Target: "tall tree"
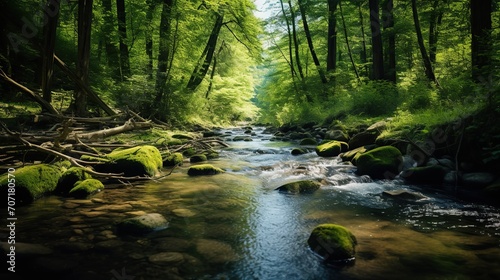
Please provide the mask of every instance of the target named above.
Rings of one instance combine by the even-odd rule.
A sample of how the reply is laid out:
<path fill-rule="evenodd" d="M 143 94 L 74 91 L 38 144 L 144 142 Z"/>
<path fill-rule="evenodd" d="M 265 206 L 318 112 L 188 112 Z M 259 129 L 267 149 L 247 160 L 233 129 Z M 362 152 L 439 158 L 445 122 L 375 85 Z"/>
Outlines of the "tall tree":
<path fill-rule="evenodd" d="M 328 81 L 321 65 L 316 53 L 313 43 L 312 38 L 307 19 L 305 5 L 303 1 L 305 0 L 298 0 L 298 3 L 301 15 L 304 31 L 305 32 L 308 45 L 314 63 L 316 67 L 321 80 L 324 84 L 328 83 Z"/>
<path fill-rule="evenodd" d="M 432 63 L 435 63 L 436 61 L 437 46 L 439 33 L 439 26 L 441 25 L 443 14 L 443 9 L 440 4 L 441 4 L 442 0 L 434 0 L 431 11 L 429 21 L 429 56 Z"/>
<path fill-rule="evenodd" d="M 328 41 L 327 54 L 327 71 L 335 71 L 336 67 L 337 53 L 337 26 L 336 11 L 340 0 L 328 0 L 328 38 L 327 43 Z"/>
<path fill-rule="evenodd" d="M 127 29 L 125 0 L 117 0 L 116 3 L 117 8 L 118 28 L 119 40 L 120 60 L 121 76 L 122 80 L 131 75 L 130 68 L 129 52 L 127 40 Z"/>
<path fill-rule="evenodd" d="M 342 4 L 343 3 L 339 2 L 340 11 L 342 19 L 343 27 L 346 43 L 348 50 L 348 54 L 354 71 L 357 79 L 359 80 L 360 78 L 353 56 L 349 40 L 348 34 L 343 11 Z"/>
<path fill-rule="evenodd" d="M 411 2 L 412 6 L 412 11 L 417 38 L 418 43 L 423 62 L 425 70 L 425 74 L 429 81 L 433 82 L 437 85 L 439 86 L 439 82 L 436 78 L 432 65 L 431 61 L 426 50 L 421 30 L 420 22 L 419 20 L 416 2 L 416 0 L 412 0 Z"/>
<path fill-rule="evenodd" d="M 364 24 L 364 19 L 362 7 L 364 2 L 363 0 L 362 1 L 358 1 L 358 12 L 359 20 L 361 28 L 362 44 L 362 49 L 360 55 L 361 62 L 364 66 L 366 76 L 369 76 L 369 68 L 367 64 L 367 57 L 368 57 L 367 53 L 366 40 Z"/>
<path fill-rule="evenodd" d="M 369 0 L 370 18 L 371 26 L 372 48 L 372 64 L 373 62 L 372 71 L 372 80 L 380 80 L 384 79 L 384 68 L 383 49 L 383 45 L 380 20 L 379 4 L 379 0 Z"/>
<path fill-rule="evenodd" d="M 160 35 L 159 39 L 158 62 L 158 66 L 156 78 L 156 82 L 155 89 L 156 93 L 155 102 L 154 106 L 158 106 L 161 103 L 165 89 L 165 85 L 167 80 L 167 73 L 169 61 L 170 47 L 169 41 L 170 37 L 172 13 L 173 0 L 162 0 L 162 10 L 160 22 Z"/>
<path fill-rule="evenodd" d="M 112 72 L 113 78 L 120 79 L 121 75 L 120 68 L 119 53 L 118 49 L 113 39 L 115 24 L 112 8 L 112 0 L 102 0 L 102 5 L 104 14 L 103 17 L 104 21 L 102 27 L 102 38 L 104 45 L 106 53 L 107 61 L 108 66 L 111 68 Z"/>
<path fill-rule="evenodd" d="M 146 14 L 146 22 L 145 43 L 145 47 L 146 53 L 148 57 L 147 70 L 148 75 L 150 79 L 153 79 L 153 31 L 152 27 L 153 17 L 154 11 L 157 4 L 158 0 L 146 0 L 147 7 Z"/>
<path fill-rule="evenodd" d="M 382 6 L 383 8 L 383 13 L 382 17 L 384 33 L 385 38 L 387 47 L 385 52 L 387 64 L 384 65 L 385 77 L 388 81 L 395 83 L 396 81 L 396 39 L 394 27 L 394 16 L 393 9 L 394 7 L 393 0 L 383 0 Z"/>
<path fill-rule="evenodd" d="M 305 77 L 304 78 L 303 70 L 300 58 L 299 45 L 297 33 L 296 28 L 295 16 L 295 12 L 293 8 L 291 0 L 289 0 L 288 3 L 290 11 L 292 24 L 292 34 L 294 45 L 295 55 L 295 59 L 297 66 L 298 71 L 301 79 L 303 81 Z"/>
<path fill-rule="evenodd" d="M 93 0 L 80 0 L 78 6 L 78 46 L 77 69 L 77 75 L 83 85 L 88 87 L 89 83 L 89 70 L 90 60 L 91 38 L 92 8 Z M 87 94 L 81 89 L 76 91 L 73 105 L 76 115 L 83 116 L 87 115 Z"/>
<path fill-rule="evenodd" d="M 284 0 L 280 0 L 280 4 L 282 13 L 285 20 L 286 25 L 287 29 L 288 39 L 289 61 L 290 70 L 291 72 L 292 78 L 296 76 L 296 73 L 294 63 L 293 55 L 292 38 L 292 34 L 290 26 L 290 21 L 287 16 L 283 1 Z"/>
<path fill-rule="evenodd" d="M 44 15 L 46 23 L 44 27 L 44 39 L 42 61 L 42 86 L 41 84 L 43 98 L 49 103 L 52 101 L 51 86 L 53 72 L 54 60 L 54 50 L 55 46 L 57 25 L 60 12 L 60 2 L 57 0 L 48 0 L 44 9 L 46 12 Z"/>
<path fill-rule="evenodd" d="M 483 75 L 486 75 L 491 69 L 491 59 L 492 45 L 491 41 L 492 23 L 491 17 L 492 13 L 492 0 L 470 0 L 470 13 L 471 31 L 472 39 L 471 43 L 472 63 L 472 76 L 474 80 L 479 81 Z"/>

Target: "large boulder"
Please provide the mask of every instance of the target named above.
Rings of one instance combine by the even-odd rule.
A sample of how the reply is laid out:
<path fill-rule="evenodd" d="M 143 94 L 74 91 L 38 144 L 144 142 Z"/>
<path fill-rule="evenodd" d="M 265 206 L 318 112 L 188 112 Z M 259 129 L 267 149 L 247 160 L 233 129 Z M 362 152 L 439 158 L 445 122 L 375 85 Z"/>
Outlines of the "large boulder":
<path fill-rule="evenodd" d="M 390 146 L 382 146 L 366 152 L 359 155 L 356 161 L 357 171 L 355 172 L 359 175 L 368 175 L 374 179 L 392 179 L 400 173 L 403 159 L 401 152 L 397 148 Z"/>
<path fill-rule="evenodd" d="M 325 135 L 325 139 L 329 140 L 333 140 L 347 142 L 349 139 L 349 135 L 345 132 L 341 130 L 328 130 Z"/>
<path fill-rule="evenodd" d="M 13 188 L 9 188 L 9 184 L 14 185 L 16 205 L 26 205 L 44 196 L 53 192 L 56 188 L 62 173 L 59 168 L 46 164 L 38 164 L 18 168 L 13 172 L 4 174 L 0 176 L 0 190 L 2 193 L 5 201 L 7 201 L 8 190 Z M 6 206 L 7 202 L 2 205 Z"/>
<path fill-rule="evenodd" d="M 346 142 L 338 141 L 328 141 L 328 142 L 318 145 L 315 150 L 317 155 L 323 157 L 334 157 L 339 155 L 339 154 L 348 150 L 348 145 Z"/>
<path fill-rule="evenodd" d="M 350 149 L 353 149 L 364 146 L 374 144 L 377 138 L 380 134 L 379 132 L 375 130 L 370 130 L 372 131 L 365 131 L 355 134 L 348 142 Z"/>
<path fill-rule="evenodd" d="M 328 262 L 339 263 L 345 262 L 346 263 L 353 261 L 355 257 L 355 247 L 357 244 L 356 238 L 349 230 L 342 226 L 334 224 L 321 224 L 314 228 L 307 241 L 310 248 L 316 253 L 322 257 Z"/>
<path fill-rule="evenodd" d="M 356 163 L 357 158 L 362 154 L 379 146 L 375 145 L 369 145 L 360 147 L 353 149 L 341 154 L 340 156 L 343 162 L 344 160 L 344 162 L 348 161 L 355 165 Z"/>
<path fill-rule="evenodd" d="M 118 232 L 128 234 L 145 234 L 162 229 L 167 228 L 168 222 L 166 218 L 162 215 L 158 213 L 152 213 L 140 216 L 126 219 L 118 224 L 117 227 Z"/>
<path fill-rule="evenodd" d="M 413 167 L 406 170 L 401 173 L 401 177 L 407 181 L 413 183 L 422 184 L 439 185 L 443 183 L 447 170 L 445 167 L 438 165 L 433 165 L 431 166 Z"/>
<path fill-rule="evenodd" d="M 96 171 L 110 173 L 123 173 L 123 176 L 148 176 L 153 177 L 163 168 L 163 161 L 160 152 L 156 147 L 147 145 L 124 149 L 116 149 L 102 158 L 106 161 L 102 164 L 99 164 L 95 166 Z M 89 158 L 81 157 L 90 160 L 95 160 L 95 158 Z"/>
<path fill-rule="evenodd" d="M 296 194 L 297 193 L 311 193 L 315 191 L 320 188 L 321 184 L 319 182 L 312 180 L 302 180 L 304 181 L 299 181 L 286 184 L 281 186 L 277 188 L 278 191 L 283 192 Z"/>

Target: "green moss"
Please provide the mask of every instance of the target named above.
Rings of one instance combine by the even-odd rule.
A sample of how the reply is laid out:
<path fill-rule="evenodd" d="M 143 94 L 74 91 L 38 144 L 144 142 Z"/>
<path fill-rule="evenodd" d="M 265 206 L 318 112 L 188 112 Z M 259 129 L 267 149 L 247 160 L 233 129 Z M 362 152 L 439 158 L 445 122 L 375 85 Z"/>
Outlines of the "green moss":
<path fill-rule="evenodd" d="M 87 180 L 77 182 L 73 188 L 69 191 L 69 195 L 76 198 L 85 198 L 99 192 L 103 189 L 104 189 L 104 186 L 102 182 L 96 179 L 85 179 Z"/>
<path fill-rule="evenodd" d="M 92 178 L 83 168 L 77 167 L 72 167 L 63 173 L 60 179 L 54 192 L 57 194 L 62 195 L 67 195 L 74 186 L 76 182 L 81 181 Z"/>
<path fill-rule="evenodd" d="M 295 193 L 311 193 L 315 191 L 320 188 L 321 184 L 319 182 L 311 180 L 302 180 L 304 181 L 299 181 L 286 184 L 276 189 L 280 191 L 280 192 Z"/>
<path fill-rule="evenodd" d="M 390 179 L 394 177 L 399 174 L 402 162 L 402 155 L 400 151 L 396 148 L 391 146 L 382 146 L 361 154 L 359 156 L 356 160 L 357 171 L 355 172 L 359 175 L 368 175 L 375 179 Z"/>
<path fill-rule="evenodd" d="M 196 154 L 197 153 L 195 149 L 193 148 L 189 148 L 185 149 L 182 153 L 185 157 L 190 157 Z"/>
<path fill-rule="evenodd" d="M 16 205 L 22 205 L 28 204 L 39 198 L 45 195 L 52 193 L 55 189 L 62 174 L 58 167 L 46 164 L 39 164 L 17 168 L 15 172 L 11 173 L 10 179 L 15 179 L 15 185 Z M 3 174 L 0 178 L 0 189 L 3 195 L 7 196 L 8 182 L 8 174 Z M 7 202 L 7 199 L 3 200 Z"/>
<path fill-rule="evenodd" d="M 357 245 L 357 241 L 354 235 L 349 230 L 342 226 L 334 224 L 321 224 L 314 228 L 307 242 L 311 249 L 328 261 L 336 262 L 341 261 L 352 260 L 355 256 L 355 246 Z"/>
<path fill-rule="evenodd" d="M 203 154 L 198 154 L 194 155 L 190 157 L 190 161 L 191 163 L 195 163 L 200 162 L 207 161 L 207 156 Z"/>
<path fill-rule="evenodd" d="M 181 153 L 175 152 L 177 153 L 173 153 L 167 156 L 163 162 L 163 165 L 166 166 L 179 166 L 183 164 L 184 157 Z"/>
<path fill-rule="evenodd" d="M 323 157 L 334 157 L 339 155 L 340 153 L 348 150 L 348 145 L 346 142 L 338 141 L 328 141 L 328 142 L 318 145 L 315 150 L 317 155 Z"/>
<path fill-rule="evenodd" d="M 147 175 L 152 177 L 156 175 L 163 166 L 163 161 L 160 152 L 156 147 L 147 145 L 124 149 L 116 149 L 102 158 L 106 161 L 109 161 L 104 164 L 96 165 L 95 169 L 100 172 L 122 173 L 126 176 L 142 176 Z"/>
<path fill-rule="evenodd" d="M 204 154 L 207 158 L 208 160 L 217 158 L 219 157 L 219 153 L 214 151 L 207 151 L 209 152 L 205 152 Z"/>
<path fill-rule="evenodd" d="M 224 172 L 225 171 L 221 169 L 213 166 L 214 165 L 208 164 L 199 164 L 201 165 L 197 165 L 191 166 L 188 170 L 188 174 L 189 176 L 208 175 L 212 175 L 219 174 Z"/>
<path fill-rule="evenodd" d="M 182 145 L 183 143 L 183 141 L 179 139 L 170 139 L 172 140 L 168 140 L 166 143 L 168 147 L 169 146 Z"/>

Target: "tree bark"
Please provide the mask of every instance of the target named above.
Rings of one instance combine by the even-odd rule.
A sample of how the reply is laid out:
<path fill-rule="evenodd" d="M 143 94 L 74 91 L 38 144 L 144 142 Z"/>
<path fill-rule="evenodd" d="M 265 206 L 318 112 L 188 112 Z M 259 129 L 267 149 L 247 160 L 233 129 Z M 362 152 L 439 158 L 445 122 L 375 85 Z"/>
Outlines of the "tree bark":
<path fill-rule="evenodd" d="M 369 0 L 370 18 L 371 25 L 372 49 L 372 64 L 373 62 L 372 71 L 372 80 L 380 80 L 384 79 L 384 75 L 383 44 L 381 30 L 380 22 L 379 5 L 379 0 Z"/>
<path fill-rule="evenodd" d="M 292 38 L 292 34 L 290 26 L 290 22 L 286 14 L 284 6 L 283 0 L 280 0 L 281 9 L 284 17 L 287 28 L 288 38 L 289 61 L 289 64 L 292 77 L 296 76 L 296 73 L 294 65 L 293 53 Z"/>
<path fill-rule="evenodd" d="M 366 40 L 364 24 L 364 19 L 363 15 L 362 8 L 363 3 L 361 2 L 358 7 L 358 12 L 360 21 L 359 21 L 361 26 L 362 44 L 362 48 L 360 56 L 361 60 L 361 62 L 364 66 L 365 72 L 365 74 L 368 78 L 369 74 L 369 68 L 367 64 L 367 53 Z"/>
<path fill-rule="evenodd" d="M 303 1 L 304 0 L 298 0 L 298 3 L 301 15 L 304 31 L 305 32 L 308 45 L 314 63 L 316 67 L 321 80 L 323 84 L 329 83 L 328 82 L 328 81 L 325 74 L 323 69 L 321 67 L 320 62 L 318 58 L 312 41 L 312 37 L 309 28 L 307 20 L 306 11 Z"/>
<path fill-rule="evenodd" d="M 383 17 L 382 15 L 383 22 L 384 36 L 385 34 L 387 43 L 386 52 L 386 59 L 387 63 L 384 67 L 384 73 L 386 80 L 395 83 L 397 78 L 396 73 L 396 48 L 394 24 L 394 19 L 393 6 L 394 8 L 393 0 L 384 0 L 383 5 Z"/>
<path fill-rule="evenodd" d="M 107 62 L 108 66 L 111 68 L 113 77 L 115 79 L 120 79 L 121 75 L 119 57 L 119 51 L 116 45 L 112 43 L 112 38 L 114 31 L 115 22 L 112 10 L 112 4 L 111 0 L 102 0 L 102 4 L 104 13 L 103 17 L 104 21 L 102 28 L 104 47 L 106 52 Z"/>
<path fill-rule="evenodd" d="M 53 73 L 54 59 L 54 54 L 56 35 L 57 26 L 58 22 L 60 7 L 60 0 L 48 0 L 45 7 L 45 10 L 51 13 L 45 12 L 45 20 L 46 24 L 44 27 L 44 43 L 42 59 L 42 86 L 41 84 L 42 94 L 43 98 L 49 103 L 52 101 L 51 86 Z"/>
<path fill-rule="evenodd" d="M 353 57 L 352 52 L 349 41 L 348 36 L 347 29 L 344 16 L 341 2 L 339 2 L 339 6 L 342 19 L 343 26 L 346 43 L 348 50 L 348 54 L 354 71 L 357 79 L 360 80 L 360 77 L 356 66 Z"/>
<path fill-rule="evenodd" d="M 303 81 L 305 77 L 304 78 L 303 70 L 300 58 L 299 49 L 298 37 L 297 36 L 295 18 L 295 12 L 293 9 L 292 5 L 291 0 L 289 0 L 288 3 L 291 16 L 292 26 L 292 34 L 294 45 L 295 59 L 297 66 L 297 67 L 301 81 Z M 308 99 L 309 101 L 313 101 L 309 98 Z"/>
<path fill-rule="evenodd" d="M 439 27 L 442 21 L 443 14 L 443 10 L 440 6 L 440 0 L 434 0 L 429 20 L 430 24 L 429 29 L 429 56 L 432 63 L 435 63 L 436 61 L 437 46 L 439 33 Z"/>
<path fill-rule="evenodd" d="M 336 71 L 337 53 L 337 26 L 336 11 L 339 4 L 341 0 L 328 0 L 328 35 L 327 66 L 327 71 Z"/>
<path fill-rule="evenodd" d="M 120 59 L 121 79 L 123 80 L 131 76 L 130 66 L 129 53 L 127 41 L 127 34 L 126 15 L 125 0 L 117 0 L 116 3 L 117 9 L 118 27 L 119 41 Z"/>
<path fill-rule="evenodd" d="M 77 75 L 82 84 L 88 87 L 89 75 L 89 71 L 91 39 L 91 32 L 92 10 L 93 0 L 80 0 L 78 6 L 78 47 L 77 70 Z M 74 104 L 73 105 L 76 115 L 81 116 L 87 116 L 87 95 L 81 90 L 77 90 L 75 94 Z"/>
<path fill-rule="evenodd" d="M 170 45 L 169 43 L 171 27 L 171 16 L 172 12 L 173 0 L 164 0 L 162 6 L 162 10 L 160 26 L 159 51 L 158 49 L 158 67 L 156 76 L 156 80 L 155 91 L 156 91 L 155 104 L 153 105 L 157 106 L 161 103 L 163 96 L 164 91 L 167 78 L 167 72 L 170 50 Z"/>
<path fill-rule="evenodd" d="M 491 69 L 492 44 L 491 43 L 492 21 L 491 17 L 492 13 L 492 0 L 470 0 L 470 12 L 471 30 L 472 40 L 471 44 L 472 62 L 472 76 L 475 81 L 480 81 L 482 76 L 486 76 Z"/>
<path fill-rule="evenodd" d="M 432 67 L 432 64 L 426 50 L 421 30 L 420 25 L 416 3 L 416 0 L 411 0 L 412 6 L 412 10 L 414 22 L 415 27 L 417 36 L 418 43 L 421 54 L 425 69 L 425 74 L 429 81 L 434 82 L 438 87 L 439 85 Z"/>
<path fill-rule="evenodd" d="M 213 58 L 221 28 L 223 24 L 224 13 L 220 12 L 215 12 L 216 20 L 210 36 L 206 46 L 191 76 L 187 86 L 189 90 L 193 91 L 200 85 L 207 73 L 210 65 Z"/>
<path fill-rule="evenodd" d="M 147 71 L 149 79 L 153 80 L 153 38 L 152 33 L 153 35 L 152 25 L 154 9 L 155 9 L 157 2 L 156 0 L 148 0 L 146 1 L 147 5 L 146 16 L 147 31 L 145 35 L 145 48 L 147 56 L 148 56 Z"/>

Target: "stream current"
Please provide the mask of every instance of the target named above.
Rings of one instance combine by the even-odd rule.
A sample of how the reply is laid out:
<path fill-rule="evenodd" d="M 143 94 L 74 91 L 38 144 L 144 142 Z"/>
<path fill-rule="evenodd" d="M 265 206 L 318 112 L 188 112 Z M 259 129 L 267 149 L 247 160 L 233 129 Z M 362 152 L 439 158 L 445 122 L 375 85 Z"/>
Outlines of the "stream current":
<path fill-rule="evenodd" d="M 355 279 L 500 279 L 500 208 L 460 201 L 441 193 L 405 184 L 400 179 L 372 181 L 369 177 L 354 175 L 355 167 L 343 163 L 337 158 L 319 158 L 310 146 L 310 153 L 298 156 L 291 155 L 291 150 L 299 144 L 288 142 L 270 141 L 271 135 L 263 134 L 264 128 L 255 127 L 252 141 L 230 142 L 230 148 L 220 149 L 220 158 L 208 162 L 227 171 L 223 175 L 187 177 L 188 162 L 175 169 L 170 176 L 142 185 L 111 187 L 86 200 L 77 200 L 52 196 L 40 199 L 31 205 L 17 208 L 16 242 L 41 245 L 50 252 L 19 243 L 15 273 L 0 272 L 1 279 L 35 279 L 26 275 L 49 276 L 53 279 L 116 279 L 268 279 L 272 280 Z M 326 265 L 307 247 L 307 240 L 313 228 L 322 223 L 335 223 L 348 228 L 357 238 L 356 259 L 353 265 L 343 268 Z M 160 213 L 169 220 L 168 228 L 143 236 L 124 236 L 116 233 L 116 224 L 126 218 L 142 215 L 147 213 Z M 285 183 L 305 179 L 320 179 L 323 186 L 314 193 L 296 195 L 280 193 L 274 189 Z M 400 200 L 383 196 L 382 191 L 403 190 L 423 193 L 428 198 L 418 201 Z M 220 131 L 229 138 L 245 134 L 243 129 L 235 128 Z M 5 241 L 9 232 L 5 228 L 0 231 L 1 241 Z M 23 256 L 23 246 L 31 249 Z"/>

